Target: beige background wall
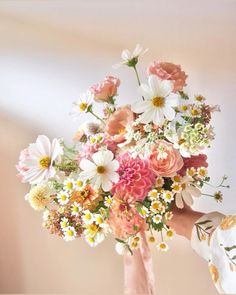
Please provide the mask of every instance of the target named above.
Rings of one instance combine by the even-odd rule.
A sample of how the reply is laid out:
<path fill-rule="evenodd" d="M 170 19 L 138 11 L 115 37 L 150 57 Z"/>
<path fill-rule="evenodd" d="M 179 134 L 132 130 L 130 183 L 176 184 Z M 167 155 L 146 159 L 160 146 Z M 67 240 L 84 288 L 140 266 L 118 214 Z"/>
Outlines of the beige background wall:
<path fill-rule="evenodd" d="M 213 182 L 217 182 L 224 173 L 230 177 L 231 189 L 225 192 L 225 198 L 222 206 L 204 197 L 195 204 L 195 208 L 206 212 L 218 209 L 226 214 L 235 213 L 236 207 L 235 167 L 236 163 L 235 148 L 236 70 L 236 1 L 186 1 L 60 1 L 43 1 L 0 1 L 0 201 L 1 215 L 0 238 L 0 293 L 66 293 L 89 294 L 122 294 L 123 274 L 122 258 L 115 253 L 112 237 L 94 250 L 81 240 L 68 243 L 50 235 L 41 226 L 42 219 L 40 214 L 35 213 L 23 199 L 28 187 L 19 183 L 15 176 L 15 165 L 19 151 L 33 141 L 37 134 L 46 134 L 50 136 L 63 137 L 68 141 L 78 125 L 68 117 L 72 101 L 76 99 L 79 92 L 84 90 L 108 74 L 119 76 L 122 81 L 119 98 L 121 102 L 134 101 L 136 94 L 136 81 L 127 68 L 115 72 L 111 67 L 114 63 L 118 62 L 121 50 L 126 47 L 131 48 L 138 42 L 151 49 L 143 59 L 139 68 L 144 72 L 145 66 L 155 59 L 180 63 L 189 76 L 189 93 L 203 93 L 211 104 L 221 104 L 222 113 L 215 115 L 214 123 L 217 136 L 209 153 L 210 172 Z M 157 285 L 157 294 L 189 294 L 193 295 L 206 294 L 210 295 L 217 294 L 209 276 L 206 263 L 191 250 L 189 242 L 177 236 L 171 244 L 171 251 L 163 254 L 152 248 Z"/>

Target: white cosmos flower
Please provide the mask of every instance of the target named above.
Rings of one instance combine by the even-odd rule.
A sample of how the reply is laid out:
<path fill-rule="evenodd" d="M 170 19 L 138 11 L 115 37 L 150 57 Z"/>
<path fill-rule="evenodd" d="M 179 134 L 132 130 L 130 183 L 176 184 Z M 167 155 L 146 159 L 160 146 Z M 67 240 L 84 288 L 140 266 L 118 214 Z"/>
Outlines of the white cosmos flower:
<path fill-rule="evenodd" d="M 145 124 L 152 122 L 157 125 L 162 125 L 166 119 L 171 122 L 174 118 L 176 113 L 174 107 L 178 106 L 180 96 L 177 94 L 172 92 L 173 88 L 173 83 L 168 80 L 162 80 L 158 79 L 156 75 L 150 75 L 148 79 L 148 85 L 142 83 L 139 88 L 140 94 L 146 99 L 142 101 L 139 101 L 132 105 L 132 111 L 136 113 L 141 114 L 139 117 L 140 121 Z"/>
<path fill-rule="evenodd" d="M 111 151 L 107 150 L 103 150 L 97 152 L 92 155 L 92 161 L 86 159 L 82 159 L 80 163 L 80 167 L 83 171 L 80 173 L 80 177 L 87 180 L 88 178 L 91 182 L 91 186 L 92 185 L 94 189 L 99 189 L 101 186 L 104 191 L 109 191 L 112 187 L 112 183 L 114 183 L 118 182 L 119 178 L 119 174 L 116 172 L 119 167 L 119 163 L 117 160 L 113 160 L 114 155 Z"/>
<path fill-rule="evenodd" d="M 142 49 L 144 48 L 139 45 L 141 44 L 137 44 L 133 52 L 131 52 L 127 49 L 123 50 L 121 54 L 122 62 L 114 65 L 113 68 L 117 69 L 118 68 L 124 65 L 129 65 L 130 61 L 132 64 L 132 60 L 136 59 L 145 54 L 148 50 L 148 48 L 146 49 Z M 136 62 L 135 65 L 137 62 L 136 60 Z"/>
<path fill-rule="evenodd" d="M 63 149 L 58 139 L 53 139 L 52 144 L 48 137 L 44 135 L 39 135 L 35 143 L 30 144 L 28 148 L 28 154 L 27 158 L 23 161 L 23 165 L 28 169 L 24 173 L 23 177 L 25 182 L 29 182 L 31 184 L 38 184 L 48 180 L 50 178 L 54 177 L 56 172 L 55 168 L 53 166 L 54 161 L 58 159 L 59 156 L 63 154 Z"/>
<path fill-rule="evenodd" d="M 81 94 L 80 93 L 79 99 L 75 102 L 73 103 L 74 105 L 70 114 L 74 119 L 76 119 L 83 113 L 84 113 L 88 112 L 88 108 L 91 106 L 93 99 L 94 96 L 92 92 L 88 90 L 88 91 Z"/>

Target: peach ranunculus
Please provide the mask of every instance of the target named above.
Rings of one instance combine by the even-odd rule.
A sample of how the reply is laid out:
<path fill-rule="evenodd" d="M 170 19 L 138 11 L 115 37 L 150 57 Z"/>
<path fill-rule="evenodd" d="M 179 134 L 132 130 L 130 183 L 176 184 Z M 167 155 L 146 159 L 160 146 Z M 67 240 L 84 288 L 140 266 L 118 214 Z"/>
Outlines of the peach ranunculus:
<path fill-rule="evenodd" d="M 112 136 L 114 141 L 119 143 L 124 141 L 124 135 L 126 131 L 126 126 L 130 124 L 134 121 L 134 114 L 131 110 L 130 106 L 128 105 L 117 109 L 110 117 L 107 122 L 106 127 L 106 132 L 111 136 Z"/>
<path fill-rule="evenodd" d="M 110 76 L 106 76 L 103 82 L 96 84 L 91 87 L 91 90 L 94 95 L 94 100 L 97 102 L 110 102 L 112 98 L 116 95 L 117 95 L 117 88 L 118 88 L 120 84 L 120 80 L 114 77 Z"/>
<path fill-rule="evenodd" d="M 165 141 L 159 141 L 153 149 L 150 158 L 152 168 L 156 175 L 164 177 L 173 177 L 176 173 L 178 171 L 183 167 L 183 160 L 178 150 L 174 149 L 173 145 Z"/>
<path fill-rule="evenodd" d="M 186 87 L 186 82 L 187 76 L 184 71 L 181 70 L 181 66 L 180 65 L 176 65 L 172 63 L 164 62 L 153 62 L 153 64 L 152 64 L 148 67 L 147 72 L 150 76 L 152 74 L 157 76 L 162 80 L 171 80 L 173 83 L 173 90 L 174 92 L 182 90 L 185 85 Z"/>

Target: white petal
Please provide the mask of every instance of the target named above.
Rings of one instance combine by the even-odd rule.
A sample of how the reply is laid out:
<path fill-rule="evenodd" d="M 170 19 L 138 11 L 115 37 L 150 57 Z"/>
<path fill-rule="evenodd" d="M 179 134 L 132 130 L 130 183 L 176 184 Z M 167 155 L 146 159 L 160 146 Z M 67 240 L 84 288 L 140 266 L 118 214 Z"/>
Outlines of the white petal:
<path fill-rule="evenodd" d="M 148 81 L 150 88 L 152 92 L 152 97 L 158 96 L 162 96 L 160 94 L 161 87 L 160 89 L 161 83 L 161 79 L 160 81 L 156 75 L 150 75 L 148 79 Z"/>
<path fill-rule="evenodd" d="M 114 157 L 113 153 L 109 150 L 108 151 L 104 151 L 103 154 L 103 164 L 105 165 L 109 164 L 110 166 L 110 161 L 111 163 Z"/>
<path fill-rule="evenodd" d="M 52 147 L 51 160 L 54 161 L 58 156 L 63 154 L 63 149 L 58 140 L 59 139 L 53 139 L 52 143 Z"/>
<path fill-rule="evenodd" d="M 143 98 L 149 99 L 153 98 L 153 93 L 149 86 L 145 84 L 141 84 L 138 89 L 138 93 L 143 96 L 145 97 Z"/>
<path fill-rule="evenodd" d="M 103 166 L 104 164 L 104 152 L 102 151 L 101 151 L 94 153 L 92 156 L 92 158 L 94 162 L 97 166 Z"/>
<path fill-rule="evenodd" d="M 117 160 L 113 160 L 109 165 L 109 170 L 116 171 L 118 170 L 119 166 L 119 162 Z"/>
<path fill-rule="evenodd" d="M 80 162 L 80 168 L 83 170 L 87 171 L 91 171 L 96 169 L 96 165 L 92 162 L 91 161 L 86 159 L 82 159 Z"/>
<path fill-rule="evenodd" d="M 201 191 L 197 188 L 193 186 L 188 185 L 190 186 L 187 187 L 187 191 L 193 196 L 196 197 L 200 197 L 201 195 Z"/>
<path fill-rule="evenodd" d="M 165 122 L 164 121 L 163 109 L 159 108 L 156 108 L 155 113 L 153 117 L 153 123 L 157 125 L 161 125 Z"/>
<path fill-rule="evenodd" d="M 127 49 L 126 49 L 122 51 L 121 56 L 123 60 L 128 61 L 130 58 L 131 60 L 131 55 L 129 50 Z"/>
<path fill-rule="evenodd" d="M 102 189 L 106 192 L 110 190 L 111 190 L 112 186 L 112 183 L 106 175 L 102 176 L 101 179 Z"/>
<path fill-rule="evenodd" d="M 179 101 L 180 97 L 178 94 L 174 93 L 169 93 L 171 94 L 167 96 L 165 100 L 166 104 L 166 105 L 174 107 L 177 107 L 179 105 Z"/>
<path fill-rule="evenodd" d="M 82 171 L 79 175 L 81 179 L 85 180 L 89 179 L 93 179 L 96 175 L 96 173 L 93 169 L 93 171 Z"/>
<path fill-rule="evenodd" d="M 150 104 L 150 101 L 144 100 L 146 101 L 138 101 L 134 103 L 131 107 L 132 111 L 136 113 L 142 113 L 149 108 Z"/>
<path fill-rule="evenodd" d="M 173 83 L 171 81 L 167 80 L 163 80 L 159 82 L 159 91 L 158 95 L 163 97 L 167 97 L 172 91 L 173 87 Z"/>
<path fill-rule="evenodd" d="M 183 190 L 182 193 L 183 198 L 186 204 L 189 206 L 193 205 L 193 199 L 191 195 L 190 196 L 190 192 L 189 194 L 186 190 Z"/>
<path fill-rule="evenodd" d="M 173 108 L 168 106 L 165 106 L 163 109 L 164 116 L 168 119 L 167 120 L 171 121 L 175 118 L 175 114 L 176 114 Z"/>
<path fill-rule="evenodd" d="M 99 189 L 100 188 L 102 183 L 102 179 L 101 175 L 95 175 L 91 182 L 92 185 L 94 189 Z"/>
<path fill-rule="evenodd" d="M 179 193 L 177 193 L 175 197 L 176 206 L 181 209 L 185 206 L 184 205 L 181 194 Z"/>
<path fill-rule="evenodd" d="M 119 180 L 119 174 L 115 172 L 110 172 L 108 175 L 109 178 L 112 182 L 117 183 Z"/>
<path fill-rule="evenodd" d="M 51 145 L 50 141 L 48 137 L 44 135 L 39 135 L 36 141 L 36 145 L 39 150 L 43 155 L 44 152 L 44 155 L 51 155 Z"/>
<path fill-rule="evenodd" d="M 144 123 L 145 124 L 146 124 L 152 121 L 155 115 L 155 110 L 154 108 L 150 108 L 150 109 L 146 111 L 141 115 L 139 117 L 140 122 Z"/>

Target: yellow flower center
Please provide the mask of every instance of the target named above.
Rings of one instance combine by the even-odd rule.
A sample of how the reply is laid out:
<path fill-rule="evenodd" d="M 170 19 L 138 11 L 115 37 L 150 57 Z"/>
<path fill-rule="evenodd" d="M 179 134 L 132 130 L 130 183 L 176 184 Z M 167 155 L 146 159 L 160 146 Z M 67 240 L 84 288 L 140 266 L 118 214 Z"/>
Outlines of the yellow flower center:
<path fill-rule="evenodd" d="M 184 182 L 181 186 L 183 190 L 186 189 L 186 184 Z"/>
<path fill-rule="evenodd" d="M 124 135 L 126 132 L 126 130 L 124 126 L 123 128 L 119 129 L 118 133 L 121 135 Z"/>
<path fill-rule="evenodd" d="M 166 232 L 167 237 L 168 236 L 169 237 L 173 237 L 173 231 L 169 230 Z"/>
<path fill-rule="evenodd" d="M 77 181 L 77 186 L 80 187 L 84 186 L 83 185 L 83 182 L 80 180 Z"/>
<path fill-rule="evenodd" d="M 48 156 L 42 156 L 44 157 L 40 158 L 39 163 L 39 167 L 43 169 L 48 169 L 50 167 L 51 163 L 51 158 Z"/>
<path fill-rule="evenodd" d="M 178 142 L 179 145 L 183 144 L 184 142 L 185 144 L 185 139 L 180 139 Z"/>
<path fill-rule="evenodd" d="M 67 197 L 66 195 L 61 195 L 61 200 L 64 201 L 68 198 Z"/>
<path fill-rule="evenodd" d="M 82 111 L 83 112 L 87 109 L 88 105 L 86 102 L 82 102 L 79 106 L 81 112 Z"/>
<path fill-rule="evenodd" d="M 149 238 L 149 242 L 152 243 L 156 242 L 155 241 L 155 237 L 154 236 L 150 236 Z"/>
<path fill-rule="evenodd" d="M 68 182 L 66 185 L 66 186 L 68 189 L 72 189 L 73 187 L 73 183 L 72 182 Z"/>
<path fill-rule="evenodd" d="M 165 101 L 164 97 L 153 97 L 152 100 L 152 104 L 156 107 L 163 107 L 165 102 Z"/>
<path fill-rule="evenodd" d="M 105 169 L 106 170 L 104 166 L 97 166 L 97 173 L 101 174 L 105 173 Z"/>
<path fill-rule="evenodd" d="M 160 246 L 161 249 L 166 249 L 166 247 L 167 247 L 165 243 L 161 243 Z"/>
<path fill-rule="evenodd" d="M 71 237 L 74 236 L 74 232 L 71 230 L 67 230 L 67 235 Z"/>

